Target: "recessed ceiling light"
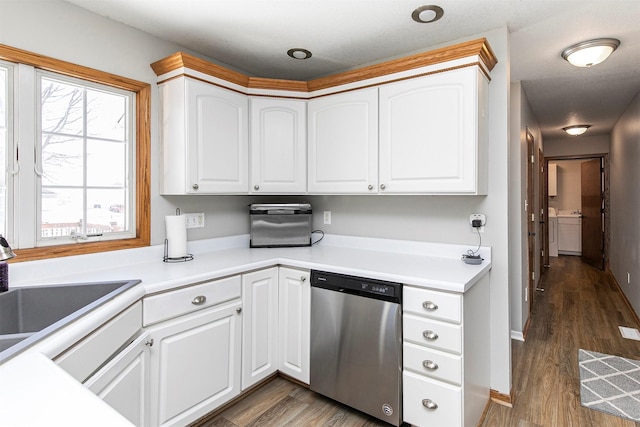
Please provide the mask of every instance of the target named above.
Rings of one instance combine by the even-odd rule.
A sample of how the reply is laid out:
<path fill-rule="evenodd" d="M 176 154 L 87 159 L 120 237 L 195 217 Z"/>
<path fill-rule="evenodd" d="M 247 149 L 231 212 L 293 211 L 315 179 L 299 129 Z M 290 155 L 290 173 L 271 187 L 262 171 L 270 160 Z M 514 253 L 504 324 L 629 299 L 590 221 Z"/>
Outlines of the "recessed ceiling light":
<path fill-rule="evenodd" d="M 562 129 L 568 134 L 574 136 L 578 136 L 584 134 L 587 130 L 587 129 L 591 127 L 590 125 L 572 125 L 574 126 L 563 127 Z"/>
<path fill-rule="evenodd" d="M 567 48 L 562 52 L 561 56 L 573 65 L 577 67 L 585 67 L 587 68 L 600 63 L 607 59 L 617 48 L 620 44 L 619 40 L 611 38 L 602 38 L 582 42 L 571 46 Z"/>
<path fill-rule="evenodd" d="M 300 48 L 292 48 L 287 51 L 287 55 L 294 59 L 303 60 L 310 58 L 313 54 L 308 50 Z"/>
<path fill-rule="evenodd" d="M 416 8 L 412 13 L 412 18 L 415 22 L 422 23 L 431 23 L 441 19 L 444 13 L 443 9 L 441 7 L 434 5 L 426 5 Z"/>

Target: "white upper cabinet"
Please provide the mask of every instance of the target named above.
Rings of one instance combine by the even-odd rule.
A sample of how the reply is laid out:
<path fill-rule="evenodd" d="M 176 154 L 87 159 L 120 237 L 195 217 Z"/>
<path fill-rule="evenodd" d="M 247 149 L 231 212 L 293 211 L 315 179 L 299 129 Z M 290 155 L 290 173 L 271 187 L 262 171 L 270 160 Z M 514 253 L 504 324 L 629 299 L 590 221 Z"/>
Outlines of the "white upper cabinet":
<path fill-rule="evenodd" d="M 240 194 L 248 192 L 248 99 L 244 95 L 203 82 L 185 77 L 178 77 L 160 85 L 162 125 L 163 160 L 162 194 Z"/>
<path fill-rule="evenodd" d="M 378 113 L 378 88 L 369 88 L 340 94 L 326 96 L 308 101 L 308 167 L 309 171 L 308 192 L 319 194 L 342 194 L 346 193 L 365 194 L 377 192 L 378 182 L 378 127 L 377 123 Z"/>
<path fill-rule="evenodd" d="M 250 169 L 250 192 L 256 194 L 278 194 L 291 193 L 298 194 L 306 192 L 306 101 L 281 99 L 251 97 L 250 102 L 250 156 L 251 160 Z"/>
<path fill-rule="evenodd" d="M 380 86 L 380 193 L 476 194 L 487 194 L 487 141 L 486 134 L 487 88 L 488 82 L 477 67 L 468 67 Z"/>

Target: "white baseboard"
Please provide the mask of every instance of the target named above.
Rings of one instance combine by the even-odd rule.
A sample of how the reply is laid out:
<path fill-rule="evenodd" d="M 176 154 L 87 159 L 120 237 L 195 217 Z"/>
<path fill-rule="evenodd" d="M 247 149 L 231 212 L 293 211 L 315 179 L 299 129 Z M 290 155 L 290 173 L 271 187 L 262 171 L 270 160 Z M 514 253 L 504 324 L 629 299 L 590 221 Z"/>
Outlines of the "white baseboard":
<path fill-rule="evenodd" d="M 523 342 L 525 341 L 524 336 L 522 332 L 512 330 L 511 333 L 511 339 L 516 340 L 523 341 Z"/>

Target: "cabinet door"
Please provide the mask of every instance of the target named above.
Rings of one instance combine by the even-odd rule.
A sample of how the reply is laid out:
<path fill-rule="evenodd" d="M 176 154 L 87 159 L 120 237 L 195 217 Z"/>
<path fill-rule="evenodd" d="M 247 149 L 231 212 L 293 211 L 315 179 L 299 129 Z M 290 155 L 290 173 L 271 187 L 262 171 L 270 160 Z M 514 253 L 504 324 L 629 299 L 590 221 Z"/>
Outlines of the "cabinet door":
<path fill-rule="evenodd" d="M 145 332 L 122 351 L 113 359 L 85 382 L 85 386 L 130 421 L 137 426 L 149 426 L 149 334 Z"/>
<path fill-rule="evenodd" d="M 390 84 L 380 87 L 380 186 L 384 193 L 451 193 L 486 194 L 486 168 L 485 113 L 484 96 L 486 81 L 475 67 L 471 67 Z"/>
<path fill-rule="evenodd" d="M 248 193 L 248 99 L 244 95 L 196 80 L 186 79 L 187 95 L 186 115 L 187 119 L 187 173 L 188 179 L 186 192 L 191 193 Z"/>
<path fill-rule="evenodd" d="M 280 331 L 279 362 L 279 370 L 283 373 L 292 377 L 304 383 L 309 384 L 310 313 L 310 286 L 309 279 L 310 275 L 308 271 L 288 268 L 280 268 L 279 273 L 279 325 Z"/>
<path fill-rule="evenodd" d="M 242 275 L 243 322 L 242 349 L 242 390 L 249 387 L 277 371 L 278 367 L 277 358 L 278 336 L 278 267 L 268 269 Z"/>
<path fill-rule="evenodd" d="M 240 393 L 241 324 L 240 301 L 236 301 L 203 310 L 162 323 L 148 330 L 154 342 L 151 352 L 151 426 L 181 426 L 186 425 L 211 411 Z"/>
<path fill-rule="evenodd" d="M 369 88 L 336 95 L 331 95 L 311 100 L 308 104 L 308 143 L 309 147 L 308 166 L 309 172 L 308 193 L 333 194 L 347 193 L 364 194 L 377 192 L 378 160 L 378 88 Z"/>
<path fill-rule="evenodd" d="M 250 105 L 251 129 L 250 133 L 251 159 L 251 171 L 250 192 L 258 194 L 291 193 L 306 193 L 306 101 L 264 98 L 251 98 Z"/>

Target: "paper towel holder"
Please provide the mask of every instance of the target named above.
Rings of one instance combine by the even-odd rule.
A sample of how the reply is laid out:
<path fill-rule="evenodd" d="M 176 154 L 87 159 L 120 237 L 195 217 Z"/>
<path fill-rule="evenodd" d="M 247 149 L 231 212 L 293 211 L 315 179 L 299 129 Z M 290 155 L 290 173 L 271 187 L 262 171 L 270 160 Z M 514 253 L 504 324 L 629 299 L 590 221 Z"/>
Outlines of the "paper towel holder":
<path fill-rule="evenodd" d="M 184 262 L 193 260 L 194 258 L 192 254 L 188 254 L 184 256 L 180 257 L 174 257 L 172 258 L 168 256 L 168 239 L 165 239 L 164 244 L 164 251 L 163 262 L 167 263 Z"/>
<path fill-rule="evenodd" d="M 168 254 L 168 240 L 169 239 L 165 238 L 164 243 L 164 249 L 163 262 L 168 263 L 183 262 L 190 261 L 194 258 L 192 254 L 186 254 L 185 256 L 177 257 L 169 257 Z M 180 215 L 181 213 L 179 208 L 176 208 L 176 215 Z"/>

